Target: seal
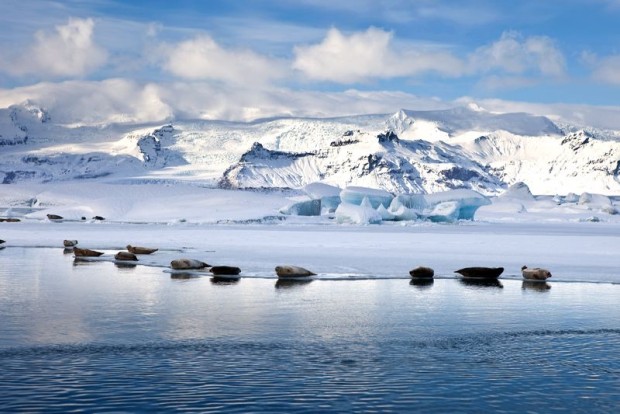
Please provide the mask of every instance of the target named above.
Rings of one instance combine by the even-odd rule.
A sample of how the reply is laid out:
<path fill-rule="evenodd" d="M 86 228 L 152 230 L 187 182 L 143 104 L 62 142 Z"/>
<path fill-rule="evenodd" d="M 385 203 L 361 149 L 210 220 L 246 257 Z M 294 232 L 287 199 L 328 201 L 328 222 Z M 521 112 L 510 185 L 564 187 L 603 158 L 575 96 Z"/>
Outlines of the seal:
<path fill-rule="evenodd" d="M 289 277 L 306 277 L 316 275 L 316 273 L 310 271 L 302 267 L 290 265 L 281 265 L 275 267 L 275 271 L 278 277 L 284 278 Z"/>
<path fill-rule="evenodd" d="M 496 279 L 503 273 L 504 269 L 503 267 L 492 268 L 488 267 L 469 267 L 467 268 L 463 268 L 455 271 L 455 273 L 461 274 L 464 278 L 489 279 Z"/>
<path fill-rule="evenodd" d="M 0 244 L 4 244 L 5 242 L 5 240 L 0 239 Z"/>
<path fill-rule="evenodd" d="M 219 276 L 226 275 L 238 275 L 241 271 L 241 269 L 237 267 L 229 266 L 214 266 L 209 269 L 212 274 L 215 275 Z"/>
<path fill-rule="evenodd" d="M 543 281 L 553 276 L 549 270 L 541 268 L 529 268 L 525 265 L 521 267 L 522 274 L 524 279 L 529 280 L 541 280 Z"/>
<path fill-rule="evenodd" d="M 202 269 L 210 266 L 206 263 L 198 260 L 192 259 L 183 258 L 179 259 L 172 260 L 170 265 L 172 269 L 179 270 Z"/>
<path fill-rule="evenodd" d="M 138 259 L 135 254 L 128 252 L 120 251 L 114 256 L 115 260 L 130 261 L 138 261 Z"/>
<path fill-rule="evenodd" d="M 73 247 L 77 245 L 78 243 L 78 241 L 76 240 L 64 240 L 63 243 L 64 247 Z"/>
<path fill-rule="evenodd" d="M 409 271 L 409 273 L 412 278 L 419 279 L 432 279 L 434 276 L 434 271 L 432 268 L 421 266 L 418 267 Z"/>
<path fill-rule="evenodd" d="M 105 218 L 101 216 L 95 215 L 97 216 L 92 217 L 93 220 L 97 220 L 101 221 L 105 220 Z"/>
<path fill-rule="evenodd" d="M 105 253 L 89 249 L 74 247 L 73 252 L 76 257 L 97 257 L 102 255 Z"/>
<path fill-rule="evenodd" d="M 155 248 L 149 248 L 136 246 L 128 245 L 126 247 L 128 251 L 129 252 L 135 254 L 142 254 L 146 255 L 151 254 L 157 251 L 159 249 Z"/>
<path fill-rule="evenodd" d="M 62 220 L 63 218 L 62 216 L 54 214 L 47 214 L 47 218 L 50 220 Z"/>

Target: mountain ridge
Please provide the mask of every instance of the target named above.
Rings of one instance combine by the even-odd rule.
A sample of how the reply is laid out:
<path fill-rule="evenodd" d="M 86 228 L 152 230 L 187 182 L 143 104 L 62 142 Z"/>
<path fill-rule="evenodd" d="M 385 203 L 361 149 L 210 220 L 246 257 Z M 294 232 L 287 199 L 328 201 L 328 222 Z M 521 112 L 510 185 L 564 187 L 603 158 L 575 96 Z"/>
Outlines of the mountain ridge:
<path fill-rule="evenodd" d="M 328 118 L 275 118 L 245 122 L 193 120 L 156 124 L 67 127 L 53 123 L 53 115 L 31 102 L 0 109 L 0 182 L 7 184 L 24 181 L 43 182 L 79 179 L 94 179 L 121 182 L 193 181 L 206 186 L 233 188 L 297 188 L 319 180 L 336 186 L 359 185 L 398 193 L 435 192 L 449 189 L 468 188 L 490 195 L 499 193 L 515 182 L 525 181 L 535 193 L 543 194 L 591 192 L 612 195 L 620 195 L 620 134 L 616 131 L 604 131 L 556 123 L 545 117 L 521 113 L 498 114 L 471 107 L 458 107 L 446 110 L 420 111 L 400 110 L 394 113 Z"/>

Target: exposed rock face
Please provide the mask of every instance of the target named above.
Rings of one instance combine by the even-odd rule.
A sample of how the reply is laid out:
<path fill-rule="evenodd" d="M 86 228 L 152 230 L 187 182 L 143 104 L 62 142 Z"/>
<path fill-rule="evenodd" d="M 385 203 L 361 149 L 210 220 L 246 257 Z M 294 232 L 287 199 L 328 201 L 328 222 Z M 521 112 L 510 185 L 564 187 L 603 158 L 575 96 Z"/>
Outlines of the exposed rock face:
<path fill-rule="evenodd" d="M 238 162 L 226 170 L 220 183 L 221 188 L 298 188 L 310 183 L 320 181 L 341 181 L 368 184 L 396 193 L 441 191 L 449 189 L 470 188 L 487 194 L 504 185 L 483 166 L 462 155 L 459 148 L 442 142 L 432 143 L 424 141 L 401 141 L 395 133 L 388 131 L 377 136 L 377 141 L 373 142 L 370 136 L 341 145 L 333 145 L 333 140 L 328 146 L 312 152 L 291 153 L 266 149 L 261 143 L 255 143 L 249 151 L 243 154 Z"/>

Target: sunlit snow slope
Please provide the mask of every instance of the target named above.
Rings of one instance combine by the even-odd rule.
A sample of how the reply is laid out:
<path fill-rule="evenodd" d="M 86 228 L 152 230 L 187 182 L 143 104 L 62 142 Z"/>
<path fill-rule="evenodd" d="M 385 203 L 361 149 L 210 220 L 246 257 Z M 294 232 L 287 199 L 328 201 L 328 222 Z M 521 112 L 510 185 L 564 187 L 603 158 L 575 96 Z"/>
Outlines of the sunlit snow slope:
<path fill-rule="evenodd" d="M 0 183 L 65 181 L 83 179 L 113 182 L 176 182 L 180 180 L 227 188 L 297 188 L 312 182 L 321 181 L 341 187 L 352 185 L 380 188 L 396 193 L 413 192 L 431 192 L 459 188 L 470 188 L 486 194 L 496 194 L 515 182 L 524 181 L 535 194 L 559 194 L 588 192 L 620 195 L 620 133 L 553 123 L 548 118 L 521 113 L 495 114 L 477 108 L 463 107 L 439 111 L 399 111 L 392 115 L 372 115 L 325 119 L 278 118 L 245 123 L 217 121 L 176 121 L 170 124 L 148 125 L 69 126 L 55 124 L 52 114 L 30 102 L 0 110 Z"/>

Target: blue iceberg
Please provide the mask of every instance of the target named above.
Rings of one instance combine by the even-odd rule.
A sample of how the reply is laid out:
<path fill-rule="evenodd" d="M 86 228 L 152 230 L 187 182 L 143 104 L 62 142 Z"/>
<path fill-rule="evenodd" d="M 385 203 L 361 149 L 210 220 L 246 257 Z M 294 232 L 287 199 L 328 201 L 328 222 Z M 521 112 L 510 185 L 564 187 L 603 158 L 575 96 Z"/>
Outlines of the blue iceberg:
<path fill-rule="evenodd" d="M 340 197 L 343 203 L 344 202 L 355 205 L 361 205 L 364 198 L 367 198 L 372 208 L 376 209 L 381 205 L 387 208 L 391 203 L 393 198 L 394 198 L 392 194 L 384 190 L 368 188 L 364 187 L 350 186 L 340 192 Z"/>
<path fill-rule="evenodd" d="M 367 224 L 378 224 L 382 222 L 382 215 L 374 208 L 373 208 L 368 198 L 364 197 L 359 205 L 346 202 L 341 203 L 336 210 L 335 215 L 338 223 Z"/>
<path fill-rule="evenodd" d="M 333 213 L 341 202 L 340 195 L 341 189 L 338 187 L 319 182 L 314 182 L 303 187 L 302 189 L 310 198 L 321 201 L 321 205 L 322 209 L 329 213 Z"/>
<path fill-rule="evenodd" d="M 427 219 L 436 222 L 453 222 L 457 220 L 473 220 L 476 211 L 480 206 L 492 204 L 489 198 L 473 190 L 459 189 L 430 194 L 419 194 L 399 195 L 393 199 L 388 210 L 393 215 L 395 220 L 404 220 Z"/>

